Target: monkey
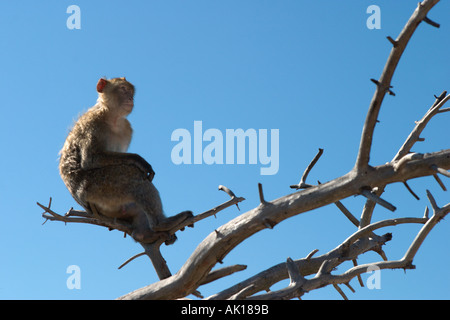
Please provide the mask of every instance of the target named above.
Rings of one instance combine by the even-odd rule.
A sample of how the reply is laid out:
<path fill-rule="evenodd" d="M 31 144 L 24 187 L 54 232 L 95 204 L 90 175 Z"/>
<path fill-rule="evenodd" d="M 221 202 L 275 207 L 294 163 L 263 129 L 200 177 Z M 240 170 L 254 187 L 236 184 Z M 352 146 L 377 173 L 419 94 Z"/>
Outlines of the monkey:
<path fill-rule="evenodd" d="M 115 218 L 130 222 L 133 230 L 131 235 L 134 240 L 141 242 L 150 241 L 149 235 L 170 231 L 175 226 L 192 216 L 192 211 L 184 211 L 172 217 L 167 218 L 164 213 L 160 196 L 158 191 L 152 182 L 155 173 L 149 163 L 139 155 L 127 152 L 132 136 L 133 131 L 130 123 L 126 117 L 130 114 L 134 107 L 135 87 L 123 77 L 110 79 L 100 78 L 97 84 L 98 99 L 96 104 L 79 117 L 69 133 L 60 152 L 59 171 L 61 177 L 69 191 L 75 200 L 90 213 L 96 213 L 111 218 Z M 176 235 L 167 235 L 166 245 L 173 243 L 176 239 Z"/>

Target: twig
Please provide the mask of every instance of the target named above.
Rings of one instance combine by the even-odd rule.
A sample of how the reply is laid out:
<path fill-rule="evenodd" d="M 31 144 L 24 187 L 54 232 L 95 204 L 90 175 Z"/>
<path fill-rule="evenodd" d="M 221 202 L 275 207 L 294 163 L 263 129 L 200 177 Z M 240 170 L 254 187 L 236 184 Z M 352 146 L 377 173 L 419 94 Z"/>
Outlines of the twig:
<path fill-rule="evenodd" d="M 393 39 L 391 38 L 393 37 L 387 36 L 387 38 L 395 48 L 397 45 L 397 41 L 396 41 Z"/>
<path fill-rule="evenodd" d="M 319 249 L 315 249 L 309 253 L 305 259 L 307 261 L 309 261 L 313 256 L 313 255 L 319 251 Z"/>
<path fill-rule="evenodd" d="M 350 284 L 351 283 L 344 283 L 344 285 L 345 285 L 353 292 L 351 293 L 355 293 L 356 292 Z"/>
<path fill-rule="evenodd" d="M 364 286 L 362 279 L 360 275 L 357 275 L 357 278 L 359 283 L 361 287 L 365 287 Z M 352 259 L 353 266 L 355 267 L 359 264 L 357 264 L 357 260 L 356 259 Z"/>
<path fill-rule="evenodd" d="M 358 227 L 360 223 L 358 219 L 343 205 L 341 201 L 337 201 L 334 203 L 343 214 L 357 227 Z M 318 182 L 319 186 L 321 183 L 319 180 Z"/>
<path fill-rule="evenodd" d="M 429 219 L 429 209 L 427 206 L 425 209 L 423 218 L 428 219 Z"/>
<path fill-rule="evenodd" d="M 259 193 L 260 203 L 262 205 L 266 204 L 266 201 L 265 201 L 263 192 L 262 185 L 261 183 L 258 183 L 258 189 Z"/>
<path fill-rule="evenodd" d="M 338 292 L 344 300 L 348 300 L 347 296 L 345 294 L 342 290 L 337 284 L 333 284 L 333 286 Z"/>
<path fill-rule="evenodd" d="M 441 109 L 437 112 L 440 113 L 449 112 L 450 110 L 450 108 L 443 108 L 445 109 Z"/>
<path fill-rule="evenodd" d="M 359 226 L 359 221 L 343 204 L 339 201 L 337 201 L 334 203 L 345 216 L 357 227 Z"/>
<path fill-rule="evenodd" d="M 226 186 L 220 185 L 219 185 L 218 189 L 223 191 L 227 193 L 232 199 L 236 198 L 235 194 L 228 188 Z M 239 199 L 243 199 L 238 202 L 236 202 L 236 207 L 237 207 L 239 211 L 240 209 L 238 205 L 239 202 L 245 200 L 244 198 L 237 198 Z"/>
<path fill-rule="evenodd" d="M 319 148 L 319 150 L 315 157 L 314 158 L 308 166 L 304 172 L 299 183 L 296 185 L 291 185 L 290 188 L 297 189 L 305 189 L 310 187 L 313 185 L 307 184 L 306 185 L 306 180 L 308 175 L 323 153 L 323 149 Z"/>
<path fill-rule="evenodd" d="M 83 223 L 101 226 L 109 228 L 110 230 L 115 229 L 126 233 L 131 235 L 132 231 L 131 225 L 125 222 L 103 216 L 95 218 L 91 215 L 84 211 L 79 211 L 71 209 L 64 216 L 57 213 L 50 209 L 51 201 L 47 207 L 37 202 L 38 206 L 46 211 L 41 216 L 47 220 L 54 221 L 59 221 L 67 223 Z"/>
<path fill-rule="evenodd" d="M 290 280 L 290 285 L 295 285 L 300 282 L 300 283 L 304 283 L 305 281 L 305 279 L 301 274 L 298 267 L 297 266 L 290 257 L 288 259 L 287 257 L 286 265 L 288 272 L 288 273 Z"/>
<path fill-rule="evenodd" d="M 436 181 L 442 189 L 443 191 L 447 191 L 447 190 L 444 184 L 440 178 L 437 174 L 434 174 L 432 175 Z"/>
<path fill-rule="evenodd" d="M 427 112 L 420 121 L 416 122 L 416 124 L 414 128 L 398 152 L 395 156 L 392 161 L 398 161 L 408 154 L 411 150 L 412 146 L 418 141 L 421 134 L 429 122 L 438 112 L 446 102 L 450 99 L 450 95 L 447 95 L 447 91 L 443 91 L 436 99 L 432 106 L 431 106 Z"/>
<path fill-rule="evenodd" d="M 429 190 L 427 190 L 427 196 L 429 200 L 433 210 L 433 215 L 421 229 L 408 250 L 402 260 L 407 261 L 411 263 L 415 255 L 423 242 L 429 233 L 438 222 L 447 215 L 450 211 L 450 203 L 445 206 L 441 208 L 438 207 L 436 202 L 434 198 Z"/>
<path fill-rule="evenodd" d="M 432 26 L 438 28 L 440 28 L 440 24 L 437 23 L 433 21 L 427 17 L 426 16 L 423 20 L 423 21 Z"/>
<path fill-rule="evenodd" d="M 432 165 L 431 168 L 438 173 L 439 173 L 449 178 L 450 178 L 450 172 L 447 171 L 447 170 L 440 168 L 435 165 Z"/>
<path fill-rule="evenodd" d="M 230 275 L 236 272 L 242 271 L 246 269 L 248 267 L 245 265 L 231 265 L 233 266 L 229 266 L 218 269 L 210 272 L 206 278 L 200 283 L 200 285 L 204 285 L 214 281 Z"/>
<path fill-rule="evenodd" d="M 401 158 L 397 161 L 393 161 L 394 165 L 394 170 L 397 171 L 401 170 L 404 166 L 404 165 L 410 161 L 415 160 L 422 159 L 424 155 L 420 153 L 409 153 Z"/>
<path fill-rule="evenodd" d="M 418 200 L 420 200 L 420 199 L 413 191 L 407 183 L 405 180 L 403 183 L 404 185 L 407 189 L 413 196 L 415 198 Z"/>
<path fill-rule="evenodd" d="M 361 194 L 370 200 L 386 208 L 391 211 L 395 211 L 396 209 L 397 208 L 385 200 L 381 199 L 379 196 L 372 192 L 366 189 L 362 189 L 361 192 Z"/>
<path fill-rule="evenodd" d="M 146 254 L 145 250 L 144 252 L 139 253 L 130 258 L 123 263 L 117 268 L 120 269 L 126 265 L 130 262 L 139 257 Z"/>

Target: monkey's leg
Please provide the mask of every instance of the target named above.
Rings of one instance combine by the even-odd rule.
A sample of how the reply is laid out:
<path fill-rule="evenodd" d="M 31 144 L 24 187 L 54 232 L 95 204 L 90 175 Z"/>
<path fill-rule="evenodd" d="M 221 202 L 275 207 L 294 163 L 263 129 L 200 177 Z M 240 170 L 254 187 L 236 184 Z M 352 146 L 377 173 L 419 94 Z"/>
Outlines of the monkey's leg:
<path fill-rule="evenodd" d="M 144 248 L 146 253 L 149 257 L 155 269 L 160 280 L 162 280 L 171 276 L 171 273 L 164 258 L 162 256 L 160 250 L 161 242 L 157 241 L 158 242 L 150 243 L 141 243 L 141 244 Z"/>
<path fill-rule="evenodd" d="M 174 216 L 166 218 L 167 217 L 161 218 L 159 218 L 158 223 L 151 228 L 155 231 L 168 231 L 172 229 L 185 220 L 193 216 L 193 213 L 190 211 L 184 211 Z"/>

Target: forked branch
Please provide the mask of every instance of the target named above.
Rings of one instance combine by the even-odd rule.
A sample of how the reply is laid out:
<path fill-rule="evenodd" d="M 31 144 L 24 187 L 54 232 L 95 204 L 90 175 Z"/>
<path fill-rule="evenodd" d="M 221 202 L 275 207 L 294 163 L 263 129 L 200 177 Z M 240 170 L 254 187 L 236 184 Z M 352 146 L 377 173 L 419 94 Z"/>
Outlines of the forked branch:
<path fill-rule="evenodd" d="M 361 138 L 357 159 L 355 165 L 355 170 L 358 172 L 362 172 L 368 168 L 374 131 L 381 105 L 386 93 L 390 91 L 392 78 L 401 57 L 409 41 L 420 22 L 424 20 L 431 9 L 440 0 L 426 0 L 419 4 L 396 40 L 379 80 L 376 80 L 376 89 L 372 99 L 364 125 Z"/>

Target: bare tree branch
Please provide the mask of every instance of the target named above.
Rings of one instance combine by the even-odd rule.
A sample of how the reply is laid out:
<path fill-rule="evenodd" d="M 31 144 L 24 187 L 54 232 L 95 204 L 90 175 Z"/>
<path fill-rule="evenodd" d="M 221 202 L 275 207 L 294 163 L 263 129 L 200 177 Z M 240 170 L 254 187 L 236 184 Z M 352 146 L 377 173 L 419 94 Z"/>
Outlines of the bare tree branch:
<path fill-rule="evenodd" d="M 264 205 L 249 211 L 229 222 L 207 237 L 197 248 L 185 264 L 174 276 L 154 284 L 135 291 L 121 298 L 128 299 L 157 299 L 161 298 L 170 299 L 184 296 L 193 291 L 218 261 L 222 261 L 225 255 L 245 239 L 257 232 L 267 227 L 267 221 L 271 221 L 271 227 L 290 217 L 340 200 L 353 195 L 359 194 L 365 190 L 381 189 L 379 193 L 370 193 L 370 198 L 392 209 L 392 205 L 380 200 L 379 196 L 385 185 L 396 182 L 403 182 L 411 179 L 433 174 L 436 167 L 447 170 L 450 166 L 450 149 L 423 155 L 418 159 L 412 158 L 398 166 L 394 166 L 394 162 L 376 167 L 369 166 L 369 160 L 373 133 L 380 107 L 385 93 L 390 91 L 390 81 L 400 58 L 408 42 L 417 26 L 426 16 L 428 12 L 438 1 L 434 0 L 428 0 L 420 4 L 411 17 L 395 42 L 396 44 L 392 50 L 376 88 L 364 126 L 358 156 L 354 169 L 346 175 L 321 185 L 309 187 L 305 190 L 268 202 L 264 198 L 260 187 L 261 200 L 264 200 Z M 361 228 L 370 224 L 370 216 L 363 217 L 360 223 Z M 302 183 L 315 162 L 313 161 L 303 176 Z M 242 288 L 248 294 L 252 291 L 253 285 Z M 323 264 L 319 278 L 326 275 Z M 290 291 L 297 291 L 290 287 Z M 244 296 L 240 291 L 239 296 Z"/>
<path fill-rule="evenodd" d="M 422 218 L 414 218 L 392 219 L 378 222 L 358 231 L 342 243 L 340 250 L 345 252 L 347 246 L 355 240 L 361 238 L 364 234 L 376 229 L 392 225 L 404 223 L 424 223 L 424 225 L 418 233 L 402 259 L 395 261 L 384 261 L 357 266 L 357 265 L 340 275 L 332 275 L 330 271 L 340 258 L 332 258 L 323 261 L 315 277 L 311 279 L 305 279 L 294 288 L 290 285 L 286 288 L 264 294 L 253 296 L 249 296 L 250 291 L 247 289 L 247 297 L 241 296 L 240 298 L 263 300 L 270 299 L 291 299 L 294 293 L 298 296 L 310 291 L 331 284 L 346 300 L 347 298 L 337 284 L 344 284 L 348 285 L 352 279 L 367 271 L 371 267 L 377 267 L 381 269 L 411 269 L 415 267 L 412 264 L 415 255 L 428 234 L 436 224 L 450 212 L 450 203 L 440 209 L 436 203 L 430 192 L 427 189 L 427 194 L 434 212 L 432 219 Z"/>
<path fill-rule="evenodd" d="M 431 8 L 440 0 L 428 0 L 420 3 L 397 38 L 389 56 L 383 71 L 378 81 L 374 95 L 372 99 L 363 129 L 361 139 L 359 150 L 355 166 L 356 172 L 363 172 L 368 168 L 372 143 L 373 135 L 379 112 L 382 103 L 385 95 L 391 88 L 390 84 L 394 73 L 400 59 L 409 41 L 420 22 L 425 19 Z"/>
<path fill-rule="evenodd" d="M 414 128 L 400 149 L 394 157 L 392 161 L 395 171 L 399 171 L 410 161 L 423 159 L 424 155 L 417 153 L 410 153 L 411 149 L 418 140 L 419 142 L 419 137 L 429 122 L 438 112 L 442 107 L 450 98 L 446 91 L 443 91 L 420 121 L 417 121 Z M 371 220 L 374 208 L 376 203 L 372 201 L 367 201 L 361 216 L 360 226 L 361 228 L 369 224 Z M 381 196 L 385 189 L 386 185 L 380 185 L 377 189 L 375 193 L 377 196 Z M 433 174 L 433 175 L 444 190 L 445 192 L 445 187 L 437 175 Z M 410 192 L 417 198 L 419 198 L 412 191 L 404 180 L 403 182 Z"/>
<path fill-rule="evenodd" d="M 407 217 L 397 217 L 372 223 L 372 215 L 377 204 L 395 212 L 396 207 L 381 197 L 387 185 L 401 182 L 414 197 L 419 198 L 407 184 L 408 180 L 429 176 L 433 176 L 445 191 L 444 185 L 437 174 L 450 178 L 450 149 L 427 153 L 411 153 L 411 149 L 417 141 L 425 141 L 420 135 L 433 117 L 449 110 L 442 107 L 450 98 L 446 91 L 442 92 L 421 120 L 417 122 L 410 135 L 391 161 L 375 167 L 369 164 L 375 126 L 385 94 L 395 95 L 392 90 L 391 81 L 399 61 L 415 30 L 422 21 L 436 27 L 440 26 L 426 17 L 438 0 L 425 0 L 419 4 L 396 39 L 387 38 L 393 46 L 379 80 L 371 79 L 376 86 L 362 131 L 358 154 L 353 169 L 343 176 L 315 186 L 305 183 L 308 175 L 323 153 L 323 148 L 319 151 L 303 173 L 299 183 L 290 187 L 301 190 L 271 201 L 263 193 L 262 185 L 258 184 L 260 204 L 211 232 L 197 247 L 181 268 L 173 276 L 158 248 L 168 239 L 164 234 L 153 233 L 141 244 L 145 251 L 129 259 L 121 267 L 141 254 L 149 256 L 161 280 L 120 297 L 119 299 L 179 299 L 191 294 L 201 297 L 197 290 L 200 286 L 245 269 L 247 266 L 237 265 L 211 271 L 217 263 L 221 263 L 228 253 L 245 240 L 264 229 L 273 229 L 279 223 L 294 216 L 334 203 L 358 229 L 334 249 L 320 256 L 315 256 L 318 250 L 314 250 L 303 259 L 295 260 L 289 258 L 284 262 L 274 266 L 205 299 L 292 299 L 324 286 L 332 285 L 344 299 L 348 298 L 339 286 L 343 284 L 354 291 L 349 282 L 356 276 L 363 287 L 360 275 L 373 265 L 381 269 L 414 268 L 412 262 L 423 241 L 438 222 L 450 212 L 450 203 L 441 208 L 428 190 L 427 195 L 434 215 L 429 219 L 427 207 L 423 218 Z M 424 224 L 401 260 L 389 260 L 381 248 L 392 239 L 392 234 L 376 235 L 374 231 L 401 224 Z M 48 207 L 37 203 L 44 211 L 43 216 L 46 220 L 92 224 L 118 230 L 131 235 L 133 231 L 131 225 L 117 219 L 108 219 L 98 214 L 72 210 L 63 216 L 51 211 L 51 198 Z M 188 219 L 168 232 L 172 234 L 189 226 L 243 200 L 226 187 L 220 185 L 218 189 L 226 192 L 232 199 L 212 209 Z M 362 194 L 367 199 L 359 220 L 342 204 L 341 200 Z M 377 252 L 383 260 L 369 264 L 358 265 L 357 258 L 369 251 Z M 353 267 L 340 274 L 335 274 L 334 268 L 346 261 L 352 261 Z M 290 278 L 289 286 L 280 290 L 270 291 L 270 287 L 280 281 Z M 309 274 L 314 277 L 306 279 Z"/>

